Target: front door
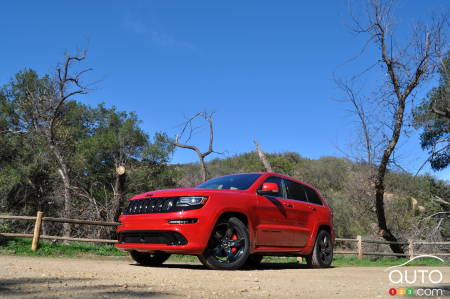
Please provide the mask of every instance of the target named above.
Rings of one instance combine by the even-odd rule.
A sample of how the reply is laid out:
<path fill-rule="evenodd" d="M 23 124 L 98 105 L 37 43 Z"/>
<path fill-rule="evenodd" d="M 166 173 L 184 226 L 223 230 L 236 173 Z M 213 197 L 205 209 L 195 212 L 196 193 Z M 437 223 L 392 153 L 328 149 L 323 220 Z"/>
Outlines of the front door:
<path fill-rule="evenodd" d="M 288 214 L 283 183 L 283 178 L 273 176 L 266 179 L 266 182 L 276 183 L 279 188 L 279 193 L 269 196 L 268 195 L 262 196 L 258 195 L 258 204 L 255 212 L 259 223 L 256 224 L 256 245 L 259 246 L 282 247 L 290 247 L 295 246 L 293 243 L 294 239 L 294 235 L 289 225 Z"/>

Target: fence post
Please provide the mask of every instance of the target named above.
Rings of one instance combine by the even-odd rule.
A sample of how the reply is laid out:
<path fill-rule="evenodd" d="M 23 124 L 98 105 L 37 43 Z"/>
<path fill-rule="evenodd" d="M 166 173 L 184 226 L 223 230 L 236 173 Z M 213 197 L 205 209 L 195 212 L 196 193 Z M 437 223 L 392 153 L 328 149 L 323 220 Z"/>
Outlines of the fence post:
<path fill-rule="evenodd" d="M 362 241 L 362 237 L 359 235 L 357 235 L 357 255 L 358 259 L 362 259 L 363 257 Z"/>
<path fill-rule="evenodd" d="M 32 242 L 32 248 L 31 246 L 32 251 L 36 251 L 38 247 L 40 235 L 41 228 L 42 224 L 43 212 L 39 211 L 38 210 L 34 228 L 34 232 Z"/>
<path fill-rule="evenodd" d="M 412 259 L 414 256 L 414 247 L 413 240 L 409 239 L 408 242 L 408 254 L 410 259 Z"/>

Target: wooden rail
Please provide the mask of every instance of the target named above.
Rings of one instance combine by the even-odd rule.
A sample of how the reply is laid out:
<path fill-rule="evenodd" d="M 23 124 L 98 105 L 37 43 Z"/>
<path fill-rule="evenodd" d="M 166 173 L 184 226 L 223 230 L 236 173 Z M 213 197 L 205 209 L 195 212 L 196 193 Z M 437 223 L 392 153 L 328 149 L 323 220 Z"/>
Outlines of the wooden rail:
<path fill-rule="evenodd" d="M 421 241 L 409 240 L 406 242 L 394 242 L 375 240 L 364 240 L 358 235 L 356 239 L 342 238 L 336 238 L 335 241 L 338 242 L 357 242 L 357 247 L 356 251 L 334 251 L 334 254 L 357 255 L 358 259 L 362 259 L 363 255 L 372 256 L 387 256 L 406 257 L 413 258 L 414 256 L 423 255 L 446 256 L 450 256 L 450 253 L 430 253 L 414 252 L 414 245 L 450 245 L 450 242 L 437 242 Z M 363 243 L 374 244 L 393 244 L 408 245 L 407 253 L 404 254 L 400 253 L 366 252 L 363 249 Z"/>
<path fill-rule="evenodd" d="M 411 258 L 420 255 L 425 254 L 437 256 L 450 256 L 450 253 L 419 253 L 414 251 L 414 245 L 450 245 L 450 242 L 439 242 L 419 241 L 409 240 L 406 242 L 392 242 L 377 240 L 364 240 L 359 234 L 356 239 L 348 238 L 336 238 L 335 241 L 341 243 L 343 242 L 356 243 L 357 246 L 356 251 L 343 251 L 335 250 L 333 254 L 356 255 L 358 259 L 362 259 L 364 255 L 369 256 L 388 256 L 407 257 Z M 10 233 L 0 233 L 0 236 L 14 237 L 31 238 L 33 239 L 32 246 L 32 250 L 37 250 L 39 242 L 39 239 L 62 240 L 67 241 L 86 242 L 105 243 L 113 244 L 119 242 L 116 240 L 81 238 L 77 238 L 57 236 L 40 235 L 42 223 L 46 221 L 51 222 L 70 223 L 87 225 L 108 226 L 116 226 L 121 223 L 113 222 L 95 221 L 75 219 L 48 217 L 44 217 L 42 212 L 38 212 L 36 216 L 4 216 L 0 215 L 0 219 L 11 220 L 35 220 L 34 233 L 32 234 Z M 408 245 L 407 253 L 403 254 L 395 253 L 371 252 L 364 251 L 363 243 L 374 244 L 393 244 Z"/>
<path fill-rule="evenodd" d="M 41 235 L 42 222 L 51 222 L 70 223 L 87 225 L 106 226 L 116 226 L 121 223 L 115 222 L 93 221 L 88 220 L 72 219 L 66 218 L 44 217 L 42 212 L 38 212 L 36 216 L 12 216 L 0 215 L 0 219 L 11 220 L 35 220 L 34 233 L 32 234 L 8 233 L 0 233 L 0 236 L 13 237 L 32 238 L 32 250 L 34 251 L 38 249 L 39 240 L 41 239 L 58 240 L 84 242 L 106 243 L 113 244 L 119 242 L 116 240 L 100 239 L 82 238 L 78 238 L 59 236 L 55 236 Z"/>
<path fill-rule="evenodd" d="M 83 220 L 75 219 L 61 218 L 47 217 L 43 217 L 42 221 L 57 222 L 65 223 L 84 224 L 89 225 L 108 226 L 116 226 L 120 224 L 121 223 L 115 222 L 109 222 L 97 221 Z"/>

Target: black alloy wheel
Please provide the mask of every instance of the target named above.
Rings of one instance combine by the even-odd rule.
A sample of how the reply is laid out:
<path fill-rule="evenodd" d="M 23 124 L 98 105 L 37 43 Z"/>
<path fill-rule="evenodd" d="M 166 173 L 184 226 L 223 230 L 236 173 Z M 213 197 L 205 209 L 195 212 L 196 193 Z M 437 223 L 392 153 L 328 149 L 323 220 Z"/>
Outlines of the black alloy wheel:
<path fill-rule="evenodd" d="M 248 229 L 242 221 L 235 217 L 230 217 L 230 218 L 219 221 L 214 228 L 206 249 L 204 253 L 198 257 L 203 264 L 210 269 L 219 270 L 233 270 L 241 268 L 246 262 L 249 255 L 249 236 Z"/>
<path fill-rule="evenodd" d="M 312 254 L 306 257 L 307 263 L 309 267 L 316 268 L 325 268 L 330 266 L 333 260 L 333 245 L 330 234 L 326 230 L 322 230 L 318 233 Z"/>

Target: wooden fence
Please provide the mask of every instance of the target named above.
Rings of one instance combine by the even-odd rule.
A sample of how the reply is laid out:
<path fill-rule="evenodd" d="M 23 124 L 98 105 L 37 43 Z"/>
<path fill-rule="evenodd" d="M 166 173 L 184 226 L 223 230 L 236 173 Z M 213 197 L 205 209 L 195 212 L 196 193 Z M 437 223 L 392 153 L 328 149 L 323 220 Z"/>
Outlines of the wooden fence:
<path fill-rule="evenodd" d="M 358 235 L 356 239 L 340 238 L 336 238 L 336 243 L 338 244 L 344 242 L 356 243 L 356 251 L 343 251 L 335 250 L 334 254 L 352 255 L 356 255 L 361 260 L 364 255 L 369 256 L 385 256 L 404 257 L 413 258 L 414 256 L 423 255 L 446 256 L 450 256 L 450 253 L 436 252 L 432 253 L 428 252 L 419 252 L 415 250 L 416 245 L 445 245 L 450 246 L 450 242 L 433 242 L 413 240 L 407 240 L 407 242 L 394 242 L 374 240 L 366 240 L 362 239 L 362 237 Z M 407 245 L 408 249 L 405 254 L 389 252 L 372 252 L 364 251 L 364 243 L 371 244 L 386 244 L 384 245 L 394 244 Z"/>
<path fill-rule="evenodd" d="M 87 225 L 106 226 L 116 226 L 120 224 L 116 222 L 110 222 L 96 221 L 73 219 L 64 218 L 44 217 L 44 212 L 38 212 L 36 216 L 4 216 L 0 215 L 0 219 L 21 220 L 35 220 L 34 230 L 34 234 L 8 233 L 0 233 L 0 236 L 29 238 L 32 238 L 32 250 L 37 250 L 40 239 L 60 240 L 69 241 L 86 242 L 109 243 L 117 243 L 117 240 L 98 239 L 80 238 L 76 238 L 59 236 L 55 236 L 41 235 L 42 222 L 51 222 L 70 223 Z"/>
<path fill-rule="evenodd" d="M 394 242 L 374 240 L 366 240 L 358 235 L 356 239 L 348 238 L 336 238 L 336 243 L 339 244 L 344 242 L 351 243 L 356 243 L 356 251 L 343 251 L 335 250 L 333 254 L 354 255 L 361 259 L 365 256 L 383 256 L 412 257 L 425 254 L 437 256 L 450 256 L 448 252 L 444 253 L 440 252 L 432 253 L 417 252 L 414 247 L 417 245 L 450 245 L 450 242 L 431 242 L 425 241 L 409 240 L 406 242 Z M 78 238 L 55 236 L 41 235 L 42 222 L 51 222 L 70 223 L 87 225 L 108 226 L 116 226 L 120 223 L 113 222 L 94 221 L 64 218 L 44 217 L 43 212 L 38 212 L 36 216 L 0 216 L 0 219 L 21 220 L 35 220 L 34 234 L 7 233 L 0 233 L 0 236 L 30 238 L 32 238 L 32 250 L 37 250 L 40 239 L 61 240 L 69 241 L 107 243 L 112 244 L 117 243 L 117 240 Z M 372 252 L 364 251 L 364 243 L 371 244 L 383 244 L 387 245 L 392 244 L 408 245 L 407 253 L 403 254 L 388 252 Z"/>

